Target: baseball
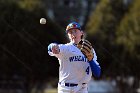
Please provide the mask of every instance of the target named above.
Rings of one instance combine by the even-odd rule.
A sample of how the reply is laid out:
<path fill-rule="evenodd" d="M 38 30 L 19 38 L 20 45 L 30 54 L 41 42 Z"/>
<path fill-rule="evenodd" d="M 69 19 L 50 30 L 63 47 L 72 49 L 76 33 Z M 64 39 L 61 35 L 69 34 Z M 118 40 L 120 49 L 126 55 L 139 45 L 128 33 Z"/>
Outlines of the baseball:
<path fill-rule="evenodd" d="M 40 20 L 40 24 L 46 24 L 46 19 L 45 18 L 41 18 Z"/>

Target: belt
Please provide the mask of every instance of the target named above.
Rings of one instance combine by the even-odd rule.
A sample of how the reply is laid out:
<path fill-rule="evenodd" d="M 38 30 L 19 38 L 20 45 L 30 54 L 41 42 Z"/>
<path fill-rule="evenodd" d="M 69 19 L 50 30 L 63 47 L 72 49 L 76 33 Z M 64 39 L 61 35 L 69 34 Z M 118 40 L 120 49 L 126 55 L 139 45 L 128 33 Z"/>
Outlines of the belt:
<path fill-rule="evenodd" d="M 78 84 L 72 83 L 64 83 L 65 86 L 70 87 L 78 86 Z M 87 83 L 82 83 L 82 85 L 86 84 Z M 58 83 L 61 85 L 61 82 Z"/>
<path fill-rule="evenodd" d="M 65 86 L 69 87 L 73 87 L 78 85 L 79 84 L 69 83 L 65 83 Z"/>

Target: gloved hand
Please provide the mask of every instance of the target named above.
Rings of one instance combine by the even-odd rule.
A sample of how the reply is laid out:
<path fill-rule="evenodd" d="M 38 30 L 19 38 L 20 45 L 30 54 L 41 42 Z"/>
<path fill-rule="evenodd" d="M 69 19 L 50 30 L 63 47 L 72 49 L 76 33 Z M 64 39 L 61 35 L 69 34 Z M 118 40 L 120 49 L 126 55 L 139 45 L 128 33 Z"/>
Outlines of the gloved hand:
<path fill-rule="evenodd" d="M 89 61 L 91 61 L 92 60 L 94 56 L 92 47 L 91 43 L 87 40 L 81 40 L 77 45 L 77 46 L 86 57 L 88 60 Z"/>

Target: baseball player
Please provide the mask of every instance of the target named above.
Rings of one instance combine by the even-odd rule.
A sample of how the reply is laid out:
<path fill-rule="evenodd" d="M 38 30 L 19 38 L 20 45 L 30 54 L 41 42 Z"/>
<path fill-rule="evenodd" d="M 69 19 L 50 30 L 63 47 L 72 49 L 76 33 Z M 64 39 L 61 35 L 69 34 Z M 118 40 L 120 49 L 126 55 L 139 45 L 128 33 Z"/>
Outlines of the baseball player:
<path fill-rule="evenodd" d="M 59 76 L 58 89 L 58 93 L 88 93 L 87 85 L 91 78 L 92 74 L 92 72 L 95 77 L 99 77 L 101 72 L 101 69 L 98 62 L 97 63 L 97 58 L 96 54 L 89 41 L 83 39 L 83 30 L 82 32 L 81 27 L 77 22 L 73 22 L 67 25 L 66 32 L 70 41 L 69 43 L 65 44 L 59 44 L 53 43 L 49 44 L 48 48 L 48 52 L 50 56 L 54 56 L 58 58 L 60 66 L 59 69 Z"/>

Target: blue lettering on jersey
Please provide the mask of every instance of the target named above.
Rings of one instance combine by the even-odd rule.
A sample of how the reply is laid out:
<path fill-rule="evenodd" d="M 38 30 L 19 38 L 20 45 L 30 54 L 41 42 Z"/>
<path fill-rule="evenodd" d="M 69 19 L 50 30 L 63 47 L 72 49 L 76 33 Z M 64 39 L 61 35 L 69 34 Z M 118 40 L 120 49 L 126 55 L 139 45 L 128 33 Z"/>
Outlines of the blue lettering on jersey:
<path fill-rule="evenodd" d="M 69 57 L 69 60 L 70 62 L 79 61 L 87 62 L 87 60 L 85 56 L 71 56 L 73 57 Z"/>

